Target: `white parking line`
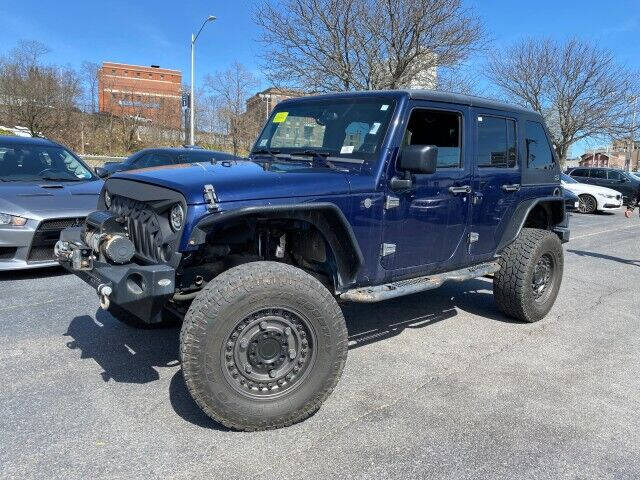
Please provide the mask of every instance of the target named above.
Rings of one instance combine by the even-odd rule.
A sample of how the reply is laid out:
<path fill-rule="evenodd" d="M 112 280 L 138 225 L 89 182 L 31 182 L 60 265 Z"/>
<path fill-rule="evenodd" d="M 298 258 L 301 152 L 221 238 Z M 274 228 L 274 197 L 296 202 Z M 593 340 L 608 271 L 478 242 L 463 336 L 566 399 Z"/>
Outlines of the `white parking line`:
<path fill-rule="evenodd" d="M 637 225 L 631 225 L 624 227 L 606 230 L 603 231 L 586 234 L 573 237 L 574 236 L 570 237 L 570 240 L 576 240 L 582 238 L 584 238 L 601 234 L 608 233 L 635 228 L 639 228 L 640 226 L 640 225 L 635 224 Z"/>

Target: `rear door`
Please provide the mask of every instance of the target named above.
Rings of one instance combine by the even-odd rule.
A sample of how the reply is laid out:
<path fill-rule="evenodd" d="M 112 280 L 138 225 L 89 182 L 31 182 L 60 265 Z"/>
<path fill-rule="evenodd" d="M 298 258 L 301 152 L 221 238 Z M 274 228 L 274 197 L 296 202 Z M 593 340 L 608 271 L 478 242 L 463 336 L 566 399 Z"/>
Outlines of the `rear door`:
<path fill-rule="evenodd" d="M 590 174 L 588 183 L 599 186 L 608 187 L 607 170 L 602 168 L 591 168 Z"/>
<path fill-rule="evenodd" d="M 469 238 L 469 249 L 472 256 L 483 256 L 494 252 L 513 211 L 517 205 L 521 186 L 521 168 L 518 156 L 518 125 L 516 117 L 503 113 L 475 108 L 473 112 L 476 146 L 474 155 L 472 207 L 472 226 Z"/>

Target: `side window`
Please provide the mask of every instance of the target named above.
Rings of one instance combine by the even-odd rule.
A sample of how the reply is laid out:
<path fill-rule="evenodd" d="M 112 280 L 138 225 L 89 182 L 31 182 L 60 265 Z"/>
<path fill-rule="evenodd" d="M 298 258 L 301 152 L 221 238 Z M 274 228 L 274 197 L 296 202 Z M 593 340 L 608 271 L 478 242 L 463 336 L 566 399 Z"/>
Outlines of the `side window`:
<path fill-rule="evenodd" d="M 554 169 L 555 165 L 550 145 L 543 127 L 541 123 L 530 121 L 526 121 L 526 135 L 527 165 L 529 169 L 544 170 Z"/>
<path fill-rule="evenodd" d="M 592 178 L 605 179 L 607 178 L 607 174 L 606 170 L 600 169 L 593 169 L 592 168 L 590 177 Z"/>
<path fill-rule="evenodd" d="M 462 166 L 461 147 L 461 138 L 462 118 L 460 113 L 435 110 L 416 109 L 411 113 L 404 139 L 404 145 L 432 145 L 438 147 L 437 168 L 458 168 Z"/>
<path fill-rule="evenodd" d="M 608 173 L 608 179 L 611 180 L 618 181 L 622 179 L 623 177 L 619 171 L 615 170 L 610 170 L 606 173 Z"/>
<path fill-rule="evenodd" d="M 570 175 L 573 177 L 588 177 L 588 170 L 584 169 L 577 169 L 572 171 L 571 171 Z"/>
<path fill-rule="evenodd" d="M 478 140 L 478 154 L 477 163 L 478 167 L 507 168 L 512 168 L 516 166 L 517 160 L 516 134 L 515 121 L 505 118 L 486 116 L 477 116 Z"/>

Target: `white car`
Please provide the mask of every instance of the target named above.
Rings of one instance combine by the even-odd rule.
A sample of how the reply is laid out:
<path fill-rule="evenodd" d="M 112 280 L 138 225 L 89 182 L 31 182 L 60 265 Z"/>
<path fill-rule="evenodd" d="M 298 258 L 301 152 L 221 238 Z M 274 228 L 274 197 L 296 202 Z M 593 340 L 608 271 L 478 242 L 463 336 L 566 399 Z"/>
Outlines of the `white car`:
<path fill-rule="evenodd" d="M 597 211 L 616 211 L 622 208 L 623 198 L 621 193 L 615 190 L 604 187 L 578 182 L 567 174 L 561 174 L 561 182 L 564 188 L 578 195 L 579 199 L 578 211 L 581 213 L 594 213 Z"/>

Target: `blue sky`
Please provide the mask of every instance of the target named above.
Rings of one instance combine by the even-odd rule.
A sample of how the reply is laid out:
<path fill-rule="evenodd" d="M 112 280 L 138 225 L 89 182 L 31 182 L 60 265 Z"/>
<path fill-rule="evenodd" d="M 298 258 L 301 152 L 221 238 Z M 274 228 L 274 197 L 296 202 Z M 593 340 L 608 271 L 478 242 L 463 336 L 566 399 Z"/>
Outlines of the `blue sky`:
<path fill-rule="evenodd" d="M 191 32 L 197 29 L 208 14 L 215 14 L 219 21 L 207 26 L 197 43 L 196 80 L 199 85 L 204 75 L 224 68 L 236 59 L 259 74 L 259 60 L 256 56 L 259 46 L 256 42 L 257 30 L 251 19 L 252 2 L 248 0 L 222 1 L 217 2 L 189 0 L 166 2 L 155 0 L 111 0 L 107 2 L 71 0 L 56 1 L 42 0 L 0 1 L 0 55 L 10 49 L 21 39 L 39 40 L 52 50 L 49 61 L 78 67 L 83 60 L 98 62 L 113 61 L 146 65 L 154 64 L 182 70 L 185 82 L 189 81 L 189 42 Z M 572 36 L 590 39 L 614 51 L 620 62 L 640 70 L 640 0 L 537 0 L 525 2 L 510 0 L 464 0 L 481 15 L 497 49 L 524 36 L 549 36 L 561 39 Z M 480 64 L 483 59 L 478 57 L 473 64 Z"/>

